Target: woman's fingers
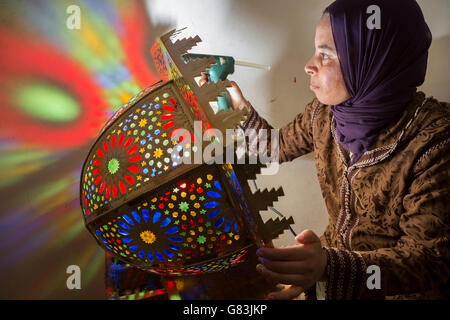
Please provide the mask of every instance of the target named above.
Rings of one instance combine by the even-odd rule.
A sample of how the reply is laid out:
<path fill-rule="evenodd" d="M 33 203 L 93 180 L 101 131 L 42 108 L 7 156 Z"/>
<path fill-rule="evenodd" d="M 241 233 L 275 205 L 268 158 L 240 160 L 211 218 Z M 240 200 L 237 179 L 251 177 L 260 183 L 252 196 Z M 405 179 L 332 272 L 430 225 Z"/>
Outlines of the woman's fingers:
<path fill-rule="evenodd" d="M 256 253 L 260 257 L 270 260 L 277 261 L 298 261 L 307 259 L 310 254 L 310 250 L 307 246 L 299 245 L 287 247 L 277 248 L 262 248 L 258 249 Z"/>
<path fill-rule="evenodd" d="M 275 283 L 287 284 L 296 285 L 302 285 L 303 283 L 306 279 L 303 275 L 299 274 L 281 274 L 277 272 L 275 272 L 265 267 L 261 264 L 257 264 L 256 269 L 269 281 Z"/>
<path fill-rule="evenodd" d="M 244 97 L 241 90 L 237 84 L 233 81 L 230 81 L 230 82 L 232 86 L 228 88 L 227 89 L 230 95 L 231 101 L 234 109 L 241 109 L 245 108 L 249 109 L 249 106 L 247 105 L 247 101 Z"/>
<path fill-rule="evenodd" d="M 288 288 L 278 292 L 273 292 L 269 294 L 267 298 L 271 300 L 291 300 L 296 298 L 305 290 L 300 286 L 289 286 Z"/>
<path fill-rule="evenodd" d="M 262 265 L 267 268 L 274 272 L 285 274 L 301 274 L 311 272 L 311 269 L 309 265 L 306 261 L 274 261 L 262 258 L 258 258 Z"/>

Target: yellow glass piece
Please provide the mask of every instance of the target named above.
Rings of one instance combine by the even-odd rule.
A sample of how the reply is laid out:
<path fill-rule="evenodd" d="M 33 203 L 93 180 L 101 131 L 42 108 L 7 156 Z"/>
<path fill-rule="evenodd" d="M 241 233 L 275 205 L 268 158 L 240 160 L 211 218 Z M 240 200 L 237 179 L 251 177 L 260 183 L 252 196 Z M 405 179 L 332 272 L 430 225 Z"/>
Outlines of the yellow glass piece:
<path fill-rule="evenodd" d="M 156 237 L 153 232 L 147 230 L 140 233 L 140 237 L 144 243 L 151 244 L 155 242 L 156 238 Z"/>
<path fill-rule="evenodd" d="M 177 200 L 177 197 L 174 195 L 172 195 L 171 198 L 174 202 L 175 201 Z"/>
<path fill-rule="evenodd" d="M 192 211 L 190 212 L 191 216 L 195 217 L 196 216 L 196 212 L 194 211 Z"/>
<path fill-rule="evenodd" d="M 234 238 L 235 240 L 239 240 L 240 236 L 239 235 L 235 235 Z"/>
<path fill-rule="evenodd" d="M 178 218 L 178 211 L 177 213 L 176 211 L 172 213 L 172 216 L 176 218 L 177 216 Z"/>
<path fill-rule="evenodd" d="M 186 197 L 187 193 L 186 195 L 186 192 L 182 191 L 184 192 L 181 192 L 181 197 L 184 197 L 182 198 Z"/>
<path fill-rule="evenodd" d="M 199 226 L 198 229 L 199 232 L 202 232 L 203 231 L 203 227 L 201 226 Z"/>
<path fill-rule="evenodd" d="M 199 207 L 200 209 L 200 204 L 199 203 L 195 203 L 194 206 L 194 208 L 198 209 Z"/>
<path fill-rule="evenodd" d="M 196 198 L 196 197 L 193 193 L 190 197 L 190 200 L 195 200 Z"/>
<path fill-rule="evenodd" d="M 201 184 L 202 183 L 202 179 L 199 177 L 197 180 L 197 184 Z"/>
<path fill-rule="evenodd" d="M 213 178 L 214 177 L 210 174 L 208 174 L 207 177 L 208 180 L 212 180 Z"/>
<path fill-rule="evenodd" d="M 195 235 L 195 231 L 193 230 L 188 231 L 190 232 L 190 235 L 193 235 L 191 236 Z"/>

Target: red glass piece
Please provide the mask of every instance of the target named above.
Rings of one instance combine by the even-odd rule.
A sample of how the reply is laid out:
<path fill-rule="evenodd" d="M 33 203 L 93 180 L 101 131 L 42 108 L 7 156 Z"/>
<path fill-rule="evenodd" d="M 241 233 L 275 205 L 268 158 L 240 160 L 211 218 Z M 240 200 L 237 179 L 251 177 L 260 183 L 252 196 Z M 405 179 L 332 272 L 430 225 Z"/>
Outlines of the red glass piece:
<path fill-rule="evenodd" d="M 124 184 L 119 180 L 119 188 L 122 193 L 125 193 L 126 192 L 126 188 Z"/>
<path fill-rule="evenodd" d="M 176 111 L 177 109 L 171 106 L 166 105 L 166 106 L 163 107 L 164 110 L 169 111 Z"/>
<path fill-rule="evenodd" d="M 117 196 L 117 188 L 115 184 L 113 184 L 112 193 L 113 193 L 113 197 L 116 198 Z"/>
<path fill-rule="evenodd" d="M 131 185 L 134 183 L 134 178 L 128 175 L 124 175 L 125 180 Z"/>
<path fill-rule="evenodd" d="M 106 153 L 107 151 L 108 153 L 109 148 L 108 150 L 108 146 L 107 141 L 104 141 L 103 143 L 103 147 Z"/>
<path fill-rule="evenodd" d="M 97 160 L 99 159 L 94 159 L 93 164 L 98 166 L 101 165 L 101 161 Z"/>
<path fill-rule="evenodd" d="M 131 147 L 127 153 L 127 155 L 131 155 L 132 154 L 138 149 L 138 145 L 134 145 L 132 148 Z"/>
<path fill-rule="evenodd" d="M 97 154 L 100 158 L 104 158 L 104 154 L 103 153 L 99 148 L 96 153 L 97 153 Z"/>
<path fill-rule="evenodd" d="M 115 145 L 116 137 L 114 134 L 111 138 L 111 148 L 114 149 Z"/>
<path fill-rule="evenodd" d="M 106 180 L 104 180 L 101 185 L 99 191 L 100 194 L 102 194 L 104 190 L 106 182 Z"/>
<path fill-rule="evenodd" d="M 176 122 L 177 121 L 170 121 L 164 125 L 163 128 L 166 130 L 173 126 Z"/>
<path fill-rule="evenodd" d="M 131 166 L 127 168 L 128 170 L 134 173 L 138 173 L 140 169 L 138 166 Z"/>
<path fill-rule="evenodd" d="M 102 175 L 99 175 L 95 180 L 95 185 L 99 185 L 98 184 L 101 180 L 102 179 Z"/>
<path fill-rule="evenodd" d="M 106 198 L 109 198 L 110 192 L 110 185 L 108 184 L 106 188 L 106 195 L 105 193 Z"/>
<path fill-rule="evenodd" d="M 125 136 L 123 135 L 125 134 L 121 134 L 119 138 L 118 145 L 119 148 L 122 144 Z"/>
<path fill-rule="evenodd" d="M 136 155 L 132 157 L 127 161 L 132 162 L 136 162 L 141 160 L 141 155 Z"/>
<path fill-rule="evenodd" d="M 161 120 L 168 120 L 173 118 L 174 117 L 176 116 L 173 114 L 167 113 L 169 114 L 164 114 L 166 115 L 161 116 Z"/>
<path fill-rule="evenodd" d="M 97 175 L 101 170 L 100 168 L 97 168 L 93 170 L 93 175 Z"/>
<path fill-rule="evenodd" d="M 125 149 L 131 144 L 132 140 L 132 139 L 130 136 L 125 143 L 123 149 Z"/>

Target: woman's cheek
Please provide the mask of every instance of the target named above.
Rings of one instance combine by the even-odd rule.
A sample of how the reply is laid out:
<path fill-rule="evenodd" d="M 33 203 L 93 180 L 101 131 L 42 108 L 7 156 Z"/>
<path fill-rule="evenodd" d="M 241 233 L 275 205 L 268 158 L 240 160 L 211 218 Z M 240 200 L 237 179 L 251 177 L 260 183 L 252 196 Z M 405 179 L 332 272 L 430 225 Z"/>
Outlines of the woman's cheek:
<path fill-rule="evenodd" d="M 338 104 L 346 100 L 348 95 L 345 85 L 345 83 L 339 68 L 334 67 L 324 70 L 322 81 L 322 85 L 321 89 L 323 96 L 323 100 L 326 100 L 328 105 Z M 324 103 L 326 102 L 320 101 Z"/>

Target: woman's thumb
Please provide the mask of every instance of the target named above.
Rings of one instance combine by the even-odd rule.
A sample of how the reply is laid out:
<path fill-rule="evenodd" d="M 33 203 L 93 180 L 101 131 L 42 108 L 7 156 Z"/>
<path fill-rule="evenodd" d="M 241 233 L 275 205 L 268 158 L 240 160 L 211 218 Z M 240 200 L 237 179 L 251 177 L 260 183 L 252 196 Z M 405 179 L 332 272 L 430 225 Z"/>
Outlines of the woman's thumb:
<path fill-rule="evenodd" d="M 308 244 L 316 242 L 320 242 L 320 241 L 319 237 L 311 230 L 307 229 L 303 231 L 298 235 L 295 237 L 296 241 L 301 244 Z"/>

